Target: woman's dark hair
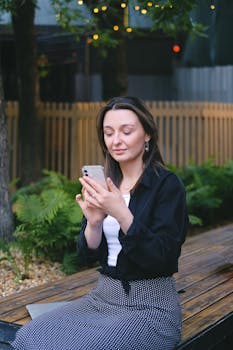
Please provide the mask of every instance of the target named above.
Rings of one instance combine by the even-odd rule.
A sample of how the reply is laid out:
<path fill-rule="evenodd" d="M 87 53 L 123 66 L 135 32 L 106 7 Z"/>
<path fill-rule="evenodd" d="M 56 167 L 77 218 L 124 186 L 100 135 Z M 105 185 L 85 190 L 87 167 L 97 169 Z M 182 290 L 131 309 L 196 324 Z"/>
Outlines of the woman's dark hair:
<path fill-rule="evenodd" d="M 101 108 L 97 116 L 97 132 L 100 145 L 105 158 L 105 170 L 106 176 L 109 176 L 114 182 L 118 187 L 122 179 L 122 174 L 118 162 L 113 159 L 109 153 L 106 147 L 104 140 L 103 123 L 105 115 L 109 110 L 127 109 L 133 111 L 137 116 L 146 134 L 150 136 L 149 147 L 149 151 L 144 153 L 143 157 L 144 167 L 145 170 L 148 166 L 148 165 L 152 165 L 156 171 L 160 167 L 164 166 L 164 162 L 161 155 L 160 151 L 158 147 L 158 130 L 157 125 L 151 113 L 146 106 L 142 100 L 136 97 L 124 96 L 126 97 L 115 97 L 110 100 L 105 106 Z"/>

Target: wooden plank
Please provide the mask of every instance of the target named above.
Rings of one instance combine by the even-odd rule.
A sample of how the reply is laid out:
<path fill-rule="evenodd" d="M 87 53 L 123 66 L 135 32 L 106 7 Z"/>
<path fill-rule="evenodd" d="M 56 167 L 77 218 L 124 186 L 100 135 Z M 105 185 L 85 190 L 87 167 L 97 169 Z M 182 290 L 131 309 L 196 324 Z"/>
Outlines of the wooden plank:
<path fill-rule="evenodd" d="M 178 291 L 182 291 L 180 298 L 182 303 L 186 302 L 189 300 L 194 298 L 201 293 L 203 293 L 220 284 L 228 280 L 233 277 L 233 266 L 229 264 L 229 265 L 224 266 L 218 270 L 217 269 L 211 273 L 206 275 L 196 275 L 196 278 L 189 279 L 188 281 L 184 278 L 182 278 L 176 283 Z"/>
<path fill-rule="evenodd" d="M 196 314 L 195 316 L 184 321 L 182 340 L 187 339 L 192 336 L 199 333 L 213 324 L 219 320 L 224 316 L 222 315 L 226 315 L 232 311 L 233 299 L 233 293 L 231 293 L 214 304 L 211 305 L 205 309 Z"/>
<path fill-rule="evenodd" d="M 202 292 L 194 298 L 192 298 L 188 301 L 182 303 L 183 309 L 183 321 L 192 317 L 200 312 L 205 309 L 216 303 L 220 300 L 224 298 L 233 293 L 233 277 L 232 275 L 232 279 L 228 280 L 213 287 L 204 292 Z"/>

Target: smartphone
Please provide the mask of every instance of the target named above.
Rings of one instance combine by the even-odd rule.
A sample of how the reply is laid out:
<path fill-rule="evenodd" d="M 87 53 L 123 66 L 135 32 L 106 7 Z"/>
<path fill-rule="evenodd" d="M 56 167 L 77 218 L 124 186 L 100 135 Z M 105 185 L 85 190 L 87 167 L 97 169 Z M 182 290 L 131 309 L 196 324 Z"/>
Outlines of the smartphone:
<path fill-rule="evenodd" d="M 89 177 L 94 179 L 105 185 L 106 182 L 105 181 L 104 169 L 103 166 L 99 165 L 84 165 L 82 168 L 82 174 L 85 176 L 89 176 Z"/>

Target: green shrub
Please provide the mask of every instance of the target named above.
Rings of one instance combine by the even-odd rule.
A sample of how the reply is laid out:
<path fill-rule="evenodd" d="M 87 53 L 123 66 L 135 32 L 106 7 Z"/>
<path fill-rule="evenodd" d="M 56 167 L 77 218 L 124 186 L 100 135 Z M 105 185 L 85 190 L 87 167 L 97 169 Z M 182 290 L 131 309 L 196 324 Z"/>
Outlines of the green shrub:
<path fill-rule="evenodd" d="M 25 265 L 24 263 L 23 270 L 22 272 L 21 270 L 17 264 L 16 258 L 12 252 L 11 248 L 15 247 L 14 246 L 14 242 L 9 243 L 1 239 L 0 240 L 0 262 L 4 261 L 9 263 L 10 266 L 12 271 L 15 273 L 15 280 L 16 282 L 28 277 L 29 273 L 28 269 L 28 265 Z"/>
<path fill-rule="evenodd" d="M 169 168 L 179 175 L 185 184 L 187 195 L 187 203 L 190 216 L 190 221 L 192 225 L 198 225 L 202 224 L 205 225 L 214 224 L 220 221 L 233 219 L 231 202 L 233 197 L 233 161 L 228 162 L 222 166 L 218 166 L 214 165 L 213 160 L 209 160 L 202 165 L 196 166 L 192 164 L 182 168 L 177 168 L 173 166 L 169 166 Z"/>
<path fill-rule="evenodd" d="M 82 212 L 75 200 L 75 194 L 79 193 L 81 189 L 81 184 L 77 181 L 70 181 L 64 176 L 53 171 L 44 171 L 44 178 L 36 183 L 22 188 L 17 191 L 12 198 L 16 219 L 16 226 L 15 235 L 17 244 L 21 249 L 24 255 L 25 259 L 30 259 L 33 253 L 37 256 L 45 256 L 55 261 L 63 262 L 64 253 L 75 251 L 77 237 L 80 229 L 80 225 L 82 217 Z"/>
<path fill-rule="evenodd" d="M 79 268 L 79 257 L 77 253 L 78 252 L 71 252 L 69 253 L 65 253 L 61 267 L 61 269 L 65 274 L 70 275 L 76 272 Z"/>

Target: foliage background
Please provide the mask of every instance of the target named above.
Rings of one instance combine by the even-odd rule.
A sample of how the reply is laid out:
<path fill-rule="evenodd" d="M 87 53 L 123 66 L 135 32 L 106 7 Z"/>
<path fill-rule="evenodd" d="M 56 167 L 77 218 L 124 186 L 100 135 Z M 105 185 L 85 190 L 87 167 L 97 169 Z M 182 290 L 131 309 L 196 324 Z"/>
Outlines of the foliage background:
<path fill-rule="evenodd" d="M 80 269 L 76 247 L 76 243 L 80 228 L 82 217 L 82 213 L 80 208 L 75 201 L 75 195 L 81 192 L 81 184 L 77 181 L 72 181 L 60 174 L 53 171 L 44 170 L 44 177 L 36 183 L 21 188 L 12 194 L 12 203 L 15 220 L 16 229 L 14 234 L 15 238 L 15 243 L 22 252 L 24 257 L 26 271 L 29 263 L 33 256 L 47 258 L 61 263 L 62 268 L 65 273 L 70 274 Z M 219 224 L 219 223 L 233 220 L 233 216 L 231 203 L 233 196 L 233 161 L 228 162 L 223 166 L 218 166 L 214 165 L 213 160 L 207 162 L 198 166 L 191 164 L 187 167 L 179 168 L 170 165 L 169 168 L 177 174 L 183 181 L 186 189 L 188 210 L 190 221 L 190 235 L 196 227 L 206 228 Z"/>

